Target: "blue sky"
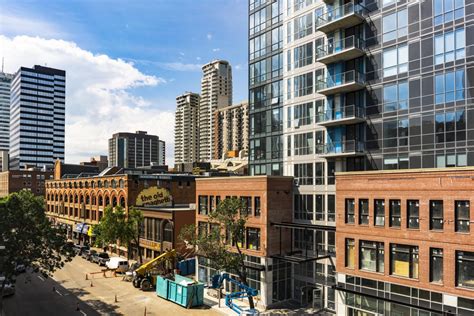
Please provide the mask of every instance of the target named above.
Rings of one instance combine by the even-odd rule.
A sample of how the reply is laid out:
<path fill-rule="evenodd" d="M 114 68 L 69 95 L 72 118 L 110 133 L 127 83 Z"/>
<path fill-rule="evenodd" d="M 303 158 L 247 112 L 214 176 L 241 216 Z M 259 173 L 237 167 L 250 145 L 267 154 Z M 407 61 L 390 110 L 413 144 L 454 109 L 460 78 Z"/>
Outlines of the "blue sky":
<path fill-rule="evenodd" d="M 64 59 L 71 58 L 71 64 L 77 55 L 70 47 L 62 48 L 64 54 L 55 58 L 48 57 L 56 53 L 52 39 L 63 40 L 76 47 L 78 51 L 92 54 L 99 65 L 102 54 L 112 61 L 120 60 L 133 63 L 133 67 L 142 75 L 157 79 L 152 83 L 144 83 L 139 79 L 122 85 L 120 94 L 126 94 L 128 99 L 141 98 L 147 108 L 154 111 L 174 112 L 176 96 L 186 91 L 200 92 L 201 65 L 214 59 L 226 59 L 232 64 L 234 83 L 234 103 L 248 98 L 247 79 L 247 0 L 137 0 L 133 1 L 115 0 L 53 0 L 35 1 L 18 0 L 14 1 L 0 0 L 0 34 L 9 44 L 0 53 L 6 56 L 6 70 L 12 72 L 19 63 L 26 66 L 47 63 L 53 67 L 70 69 Z M 37 36 L 51 51 L 32 52 L 21 60 L 14 51 L 21 50 L 25 41 L 31 41 Z M 106 151 L 106 145 L 92 150 L 90 154 L 84 150 L 70 153 L 74 160 Z M 171 144 L 171 133 L 160 130 Z M 81 104 L 80 99 L 71 99 L 72 105 Z M 81 112 L 71 109 L 71 118 Z M 78 80 L 83 77 L 75 77 L 71 74 L 69 81 Z M 142 105 L 138 102 L 130 107 L 139 109 Z M 79 140 L 73 139 L 71 145 L 77 145 Z M 74 125 L 77 121 L 69 120 L 70 126 Z M 66 156 L 68 156 L 68 138 L 66 144 Z M 77 95 L 73 89 L 68 95 Z M 19 35 L 27 35 L 19 40 Z M 119 102 L 127 102 L 125 98 Z M 128 72 L 121 72 L 126 76 Z M 112 96 L 117 97 L 119 92 Z"/>

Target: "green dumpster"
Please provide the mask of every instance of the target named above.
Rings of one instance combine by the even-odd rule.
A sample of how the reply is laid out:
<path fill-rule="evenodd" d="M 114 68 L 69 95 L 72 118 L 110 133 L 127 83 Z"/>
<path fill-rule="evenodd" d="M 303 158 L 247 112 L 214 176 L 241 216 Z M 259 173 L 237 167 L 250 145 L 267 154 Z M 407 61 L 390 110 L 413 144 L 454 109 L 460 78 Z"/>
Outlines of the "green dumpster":
<path fill-rule="evenodd" d="M 200 306 L 203 304 L 204 288 L 204 284 L 195 281 L 189 278 L 184 277 L 179 275 L 175 275 L 174 279 L 166 278 L 158 275 L 157 280 L 156 292 L 158 296 L 176 303 L 187 308 L 191 307 Z"/>

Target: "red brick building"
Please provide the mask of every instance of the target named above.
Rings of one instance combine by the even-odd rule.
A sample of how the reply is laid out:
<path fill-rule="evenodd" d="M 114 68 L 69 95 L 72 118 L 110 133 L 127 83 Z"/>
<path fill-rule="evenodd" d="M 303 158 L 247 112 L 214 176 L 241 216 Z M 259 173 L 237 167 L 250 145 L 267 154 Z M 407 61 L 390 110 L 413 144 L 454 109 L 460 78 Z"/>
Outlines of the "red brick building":
<path fill-rule="evenodd" d="M 424 169 L 366 172 L 336 173 L 336 247 L 338 252 L 336 266 L 338 282 L 337 286 L 339 297 L 338 315 L 411 315 L 442 315 L 474 315 L 474 237 L 470 225 L 474 220 L 474 215 L 469 206 L 474 202 L 474 168 L 452 168 L 448 169 Z"/>
<path fill-rule="evenodd" d="M 4 197 L 10 194 L 10 193 L 17 192 L 23 189 L 29 190 L 34 194 L 42 197 L 45 193 L 45 182 L 51 179 L 53 175 L 53 171 L 44 171 L 32 169 L 33 170 L 12 170 L 0 172 L 0 197 Z"/>
<path fill-rule="evenodd" d="M 208 214 L 222 200 L 229 197 L 236 197 L 242 199 L 248 207 L 247 212 L 249 216 L 247 221 L 244 244 L 241 245 L 243 253 L 247 256 L 247 268 L 249 284 L 260 291 L 260 300 L 265 307 L 272 302 L 272 298 L 278 290 L 283 291 L 289 286 L 287 282 L 291 282 L 289 273 L 282 277 L 274 258 L 281 255 L 290 248 L 290 229 L 278 227 L 274 223 L 290 223 L 292 219 L 292 197 L 293 177 L 255 176 L 252 177 L 221 177 L 196 179 L 196 225 L 200 231 L 209 230 Z M 215 272 L 207 265 L 210 259 L 201 257 L 198 259 L 197 276 L 201 282 L 207 283 Z M 224 285 L 227 291 L 235 291 L 230 283 Z"/>
<path fill-rule="evenodd" d="M 69 238 L 79 242 L 93 242 L 92 226 L 98 224 L 107 206 L 121 206 L 128 212 L 130 207 L 144 208 L 145 220 L 143 224 L 145 229 L 149 218 L 151 230 L 144 230 L 144 234 L 151 234 L 152 242 L 160 242 L 160 249 L 144 240 L 141 248 L 145 257 L 151 258 L 162 250 L 161 245 L 166 232 L 175 231 L 173 208 L 186 209 L 192 214 L 193 210 L 190 205 L 195 203 L 195 185 L 194 176 L 166 174 L 147 174 L 145 170 L 136 170 L 120 168 L 111 168 L 106 172 L 99 174 L 81 172 L 83 166 L 75 165 L 63 165 L 56 163 L 53 180 L 46 181 L 46 213 L 53 223 L 65 227 Z M 114 250 L 118 253 L 125 256 L 127 252 L 126 247 L 115 247 Z M 167 246 L 174 247 L 175 238 L 172 237 Z M 161 216 L 165 209 L 172 215 Z M 158 218 L 160 222 L 153 222 L 154 218 Z M 134 253 L 134 258 L 138 255 Z"/>

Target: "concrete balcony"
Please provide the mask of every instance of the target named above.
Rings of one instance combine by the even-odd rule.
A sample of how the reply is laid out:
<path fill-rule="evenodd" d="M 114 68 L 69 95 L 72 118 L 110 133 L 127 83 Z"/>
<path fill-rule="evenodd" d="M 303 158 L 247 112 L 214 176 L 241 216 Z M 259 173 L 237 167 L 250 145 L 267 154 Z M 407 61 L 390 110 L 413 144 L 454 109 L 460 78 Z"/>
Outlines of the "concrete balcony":
<path fill-rule="evenodd" d="M 316 29 L 321 32 L 328 33 L 332 32 L 338 29 L 342 29 L 351 27 L 361 23 L 366 20 L 363 15 L 368 10 L 361 5 L 351 2 L 344 5 L 331 10 L 320 16 L 316 18 Z"/>
<path fill-rule="evenodd" d="M 317 49 L 317 56 L 316 60 L 325 64 L 328 64 L 341 61 L 345 61 L 357 58 L 363 56 L 365 53 L 365 42 L 357 37 L 351 36 L 346 38 L 324 46 Z"/>
<path fill-rule="evenodd" d="M 318 124 L 322 126 L 331 127 L 329 126 L 347 125 L 360 123 L 365 121 L 365 109 L 361 107 L 353 105 L 348 105 L 338 110 L 332 109 L 327 110 L 323 113 L 319 114 L 318 119 Z"/>
<path fill-rule="evenodd" d="M 347 140 L 349 141 L 333 142 L 321 145 L 320 152 L 320 156 L 328 158 L 345 157 L 363 155 L 365 151 L 365 145 L 363 142 L 356 140 Z"/>
<path fill-rule="evenodd" d="M 355 70 L 351 70 L 346 72 L 326 77 L 326 79 L 322 81 L 317 82 L 316 87 L 316 91 L 321 94 L 328 95 L 336 94 L 341 93 L 345 93 L 355 91 L 362 89 L 366 87 L 365 75 Z"/>

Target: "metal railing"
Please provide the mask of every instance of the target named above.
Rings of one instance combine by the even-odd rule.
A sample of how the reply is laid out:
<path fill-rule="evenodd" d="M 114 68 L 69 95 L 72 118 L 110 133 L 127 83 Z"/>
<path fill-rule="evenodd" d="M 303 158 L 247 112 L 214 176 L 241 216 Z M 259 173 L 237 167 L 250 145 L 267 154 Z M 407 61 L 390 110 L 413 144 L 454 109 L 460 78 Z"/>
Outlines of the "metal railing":
<path fill-rule="evenodd" d="M 324 154 L 335 154 L 358 153 L 364 152 L 365 148 L 365 144 L 361 141 L 355 140 L 347 140 L 349 141 L 334 142 L 323 144 L 318 146 L 321 146 L 321 153 Z"/>
<path fill-rule="evenodd" d="M 341 73 L 330 76 L 327 76 L 325 80 L 321 80 L 317 82 L 316 87 L 317 91 L 335 87 L 343 85 L 349 83 L 356 83 L 365 84 L 365 75 L 355 70 L 345 72 Z"/>
<path fill-rule="evenodd" d="M 348 37 L 330 44 L 324 46 L 317 49 L 317 58 L 322 58 L 342 51 L 351 48 L 357 48 L 362 50 L 365 49 L 365 41 L 353 35 Z"/>
<path fill-rule="evenodd" d="M 324 122 L 329 121 L 340 120 L 350 118 L 361 118 L 365 117 L 365 109 L 361 107 L 354 105 L 347 105 L 337 110 L 335 109 L 328 109 L 321 113 L 317 114 L 318 118 L 317 122 Z"/>
<path fill-rule="evenodd" d="M 335 21 L 340 19 L 344 17 L 355 13 L 361 15 L 368 11 L 363 5 L 351 2 L 339 7 L 338 7 L 323 14 L 316 19 L 316 27 L 320 27 L 324 25 Z"/>

